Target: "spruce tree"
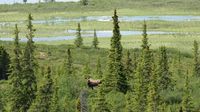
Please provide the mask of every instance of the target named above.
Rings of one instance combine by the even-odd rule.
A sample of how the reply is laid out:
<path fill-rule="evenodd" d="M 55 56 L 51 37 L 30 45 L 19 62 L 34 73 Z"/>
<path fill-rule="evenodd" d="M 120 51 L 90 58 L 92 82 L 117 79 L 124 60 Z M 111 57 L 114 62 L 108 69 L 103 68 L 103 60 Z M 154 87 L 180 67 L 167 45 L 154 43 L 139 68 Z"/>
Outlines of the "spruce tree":
<path fill-rule="evenodd" d="M 134 97 L 133 93 L 134 95 L 133 91 L 127 91 L 125 98 L 126 98 L 126 105 L 124 109 L 124 112 L 135 112 L 133 108 L 134 103 L 132 102 L 134 102 L 133 97 Z"/>
<path fill-rule="evenodd" d="M 136 77 L 134 81 L 134 92 L 135 90 L 134 99 L 134 111 L 140 112 L 144 112 L 146 111 L 147 101 L 148 87 L 150 83 L 150 78 L 152 74 L 152 54 L 149 48 L 148 40 L 146 31 L 146 22 L 144 22 L 143 29 L 142 49 L 142 52 L 140 62 L 137 67 L 136 73 Z"/>
<path fill-rule="evenodd" d="M 158 70 L 158 74 L 159 80 L 158 78 L 159 82 L 159 90 L 165 90 L 171 88 L 172 88 L 173 83 L 172 79 L 172 75 L 170 71 L 169 72 L 169 67 L 168 60 L 167 51 L 165 47 L 160 47 L 160 54 L 159 58 L 157 72 Z"/>
<path fill-rule="evenodd" d="M 157 74 L 155 64 L 153 68 L 153 70 L 154 70 L 151 76 L 150 83 L 148 89 L 147 104 L 147 112 L 159 112 L 160 106 L 161 100 L 160 102 L 160 97 L 159 93 L 160 95 L 158 88 L 159 83 L 158 82 L 158 76 Z"/>
<path fill-rule="evenodd" d="M 94 30 L 94 37 L 92 45 L 96 50 L 98 47 L 99 42 L 97 37 L 96 30 Z"/>
<path fill-rule="evenodd" d="M 181 52 L 179 50 L 178 55 L 178 63 L 177 72 L 179 76 L 182 74 L 181 71 Z"/>
<path fill-rule="evenodd" d="M 50 112 L 60 112 L 61 111 L 60 108 L 59 103 L 58 92 L 59 88 L 57 84 L 57 78 L 56 78 L 53 88 L 53 94 L 51 103 Z"/>
<path fill-rule="evenodd" d="M 101 79 L 102 77 L 103 71 L 102 73 L 101 67 L 101 63 L 100 58 L 97 59 L 96 72 L 95 70 L 97 77 Z"/>
<path fill-rule="evenodd" d="M 194 40 L 193 48 L 194 58 L 194 65 L 193 72 L 194 76 L 200 76 L 200 69 L 199 56 L 199 50 L 198 52 L 199 48 L 198 44 L 196 40 Z"/>
<path fill-rule="evenodd" d="M 78 25 L 78 26 L 76 34 L 77 37 L 74 42 L 75 46 L 79 48 L 80 47 L 83 45 L 83 40 L 81 34 L 81 27 L 79 22 Z"/>
<path fill-rule="evenodd" d="M 24 54 L 23 52 L 22 63 L 22 67 L 23 65 L 22 72 L 22 84 L 23 88 L 22 91 L 24 96 L 23 99 L 23 104 L 22 109 L 24 112 L 28 110 L 31 104 L 35 98 L 35 94 L 37 90 L 36 75 L 36 70 L 37 66 L 36 61 L 34 54 L 35 50 L 35 46 L 33 40 L 35 29 L 33 28 L 32 21 L 33 19 L 31 14 L 29 14 L 28 19 L 28 23 L 27 28 L 28 32 L 27 32 L 26 36 L 28 40 L 26 44 Z"/>
<path fill-rule="evenodd" d="M 22 69 L 20 61 L 21 57 L 20 58 L 21 54 L 21 50 L 19 42 L 19 31 L 17 25 L 15 25 L 15 29 L 14 33 L 15 35 L 14 48 L 13 52 L 14 50 L 14 57 L 13 57 L 11 66 L 10 70 L 11 72 L 9 78 L 11 87 L 10 94 L 10 98 L 9 96 L 11 105 L 11 111 L 15 112 L 15 111 L 19 112 L 17 111 L 22 111 L 21 108 L 23 105 L 23 100 L 22 100 L 24 96 L 22 92 Z"/>
<path fill-rule="evenodd" d="M 9 71 L 10 61 L 10 57 L 6 50 L 3 46 L 0 46 L 0 80 L 7 80 L 8 78 Z"/>
<path fill-rule="evenodd" d="M 0 95 L 0 112 L 4 112 L 5 111 L 4 104 L 1 92 Z"/>
<path fill-rule="evenodd" d="M 109 54 L 108 70 L 108 74 L 105 76 L 104 81 L 105 79 L 104 83 L 106 86 L 105 91 L 110 92 L 112 90 L 116 90 L 120 91 L 124 93 L 126 93 L 128 86 L 126 76 L 124 72 L 124 68 L 122 62 L 122 46 L 120 41 L 121 39 L 121 38 L 119 23 L 116 9 L 114 12 L 113 21 L 114 28 L 113 29 L 113 35 L 111 39 L 111 46 Z"/>
<path fill-rule="evenodd" d="M 126 54 L 125 60 L 124 69 L 126 73 L 127 79 L 129 81 L 133 79 L 133 68 L 132 59 L 130 58 L 130 54 L 129 49 Z"/>
<path fill-rule="evenodd" d="M 70 75 L 73 73 L 73 62 L 71 54 L 71 50 L 69 48 L 67 51 L 67 59 L 65 64 L 66 68 L 65 66 L 66 72 L 69 76 Z"/>
<path fill-rule="evenodd" d="M 103 92 L 103 87 L 99 87 L 98 93 L 97 94 L 97 98 L 95 100 L 96 104 L 95 102 L 94 112 L 111 112 L 108 107 L 108 103 L 106 102 L 105 95 L 106 95 L 104 91 Z"/>
<path fill-rule="evenodd" d="M 88 5 L 88 0 L 81 0 L 81 2 L 80 0 L 81 4 L 85 6 Z"/>
<path fill-rule="evenodd" d="M 39 90 L 37 92 L 36 98 L 34 102 L 31 106 L 28 112 L 49 112 L 51 108 L 51 106 L 50 108 L 52 100 L 53 94 L 53 81 L 51 77 L 51 70 L 49 66 L 47 69 L 47 71 L 45 75 L 45 79 L 43 83 L 39 88 Z"/>
<path fill-rule="evenodd" d="M 188 72 L 187 70 L 187 74 L 185 78 L 184 93 L 184 95 L 182 101 L 182 108 L 183 112 L 194 112 L 194 109 L 192 99 L 191 92 L 191 88 L 189 83 L 190 81 L 188 77 Z"/>

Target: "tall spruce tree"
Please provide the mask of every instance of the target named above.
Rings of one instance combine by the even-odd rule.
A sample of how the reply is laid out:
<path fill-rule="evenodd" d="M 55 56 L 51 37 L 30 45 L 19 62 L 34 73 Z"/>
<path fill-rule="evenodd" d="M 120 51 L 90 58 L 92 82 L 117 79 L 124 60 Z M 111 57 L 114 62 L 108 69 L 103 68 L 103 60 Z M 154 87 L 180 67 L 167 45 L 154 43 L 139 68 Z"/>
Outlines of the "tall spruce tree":
<path fill-rule="evenodd" d="M 134 81 L 134 92 L 135 90 L 134 99 L 134 111 L 140 112 L 144 112 L 146 111 L 147 101 L 148 87 L 150 83 L 150 78 L 152 74 L 152 54 L 149 48 L 150 45 L 148 43 L 147 32 L 146 28 L 147 28 L 146 22 L 144 22 L 143 29 L 143 33 L 142 46 L 142 52 L 140 62 L 138 65 L 136 72 L 136 77 Z"/>
<path fill-rule="evenodd" d="M 103 71 L 102 73 L 101 67 L 101 63 L 100 58 L 97 59 L 96 72 L 95 70 L 97 77 L 101 79 L 102 77 Z"/>
<path fill-rule="evenodd" d="M 124 72 L 124 68 L 122 62 L 122 46 L 120 41 L 121 39 L 120 29 L 119 24 L 117 13 L 117 12 L 118 11 L 114 10 L 113 22 L 114 27 L 113 30 L 113 35 L 111 39 L 111 46 L 109 54 L 108 70 L 108 74 L 106 75 L 105 76 L 104 81 L 105 79 L 104 83 L 106 86 L 105 91 L 110 92 L 112 90 L 117 90 L 122 92 L 125 93 L 127 92 L 128 86 L 126 76 Z"/>
<path fill-rule="evenodd" d="M 103 87 L 99 87 L 98 93 L 97 94 L 97 98 L 95 100 L 96 104 L 95 102 L 94 112 L 111 112 L 108 107 L 108 103 L 106 102 L 105 95 L 106 95 L 104 91 L 103 92 Z"/>
<path fill-rule="evenodd" d="M 51 77 L 52 75 L 51 76 L 51 71 L 50 67 L 47 67 L 47 71 L 45 75 L 45 79 L 43 83 L 37 92 L 36 98 L 34 102 L 31 106 L 28 112 L 49 112 L 51 109 L 51 103 L 53 95 L 53 81 Z"/>
<path fill-rule="evenodd" d="M 15 25 L 15 29 L 14 33 L 15 35 L 14 48 L 13 52 L 14 50 L 14 57 L 13 57 L 11 66 L 10 70 L 11 72 L 9 77 L 11 88 L 10 92 L 10 96 L 11 110 L 9 111 L 16 112 L 22 111 L 21 109 L 23 108 L 21 108 L 23 105 L 23 98 L 24 96 L 22 92 L 22 69 L 20 61 L 21 59 L 21 50 L 19 42 L 19 31 L 17 25 Z"/>
<path fill-rule="evenodd" d="M 133 68 L 132 59 L 130 58 L 130 54 L 129 49 L 126 54 L 125 60 L 124 69 L 126 73 L 127 79 L 129 81 L 133 79 Z"/>
<path fill-rule="evenodd" d="M 35 50 L 35 46 L 33 40 L 35 29 L 33 27 L 32 22 L 33 18 L 31 14 L 29 14 L 28 17 L 28 23 L 27 28 L 28 32 L 27 32 L 26 36 L 28 40 L 26 46 L 25 45 L 25 50 L 23 54 L 22 61 L 22 67 L 23 65 L 22 72 L 22 84 L 23 88 L 22 91 L 24 96 L 23 99 L 23 104 L 22 108 L 23 112 L 27 111 L 29 108 L 31 104 L 35 98 L 35 94 L 37 90 L 36 75 L 36 71 L 37 67 L 36 60 L 34 54 Z"/>
<path fill-rule="evenodd" d="M 77 37 L 74 42 L 75 46 L 79 48 L 80 47 L 83 45 L 83 40 L 81 34 L 81 27 L 79 22 L 78 25 L 78 26 L 76 34 Z"/>
<path fill-rule="evenodd" d="M 172 78 L 172 74 L 169 70 L 169 67 L 168 60 L 166 47 L 162 46 L 164 47 L 160 47 L 160 54 L 159 58 L 157 72 L 158 70 L 158 74 L 159 80 L 158 78 L 159 82 L 159 90 L 165 90 L 171 88 L 172 88 L 173 83 Z"/>
<path fill-rule="evenodd" d="M 59 101 L 58 92 L 59 88 L 57 84 L 57 78 L 56 78 L 54 83 L 53 90 L 53 94 L 50 107 L 50 112 L 60 112 L 61 110 L 60 111 Z"/>
<path fill-rule="evenodd" d="M 65 65 L 66 72 L 69 76 L 70 75 L 73 73 L 73 62 L 71 54 L 71 50 L 69 48 L 67 51 L 67 59 Z"/>
<path fill-rule="evenodd" d="M 194 40 L 193 48 L 194 58 L 194 65 L 193 72 L 194 76 L 200 76 L 200 69 L 199 56 L 199 50 L 198 52 L 199 48 L 198 44 L 196 40 Z"/>
<path fill-rule="evenodd" d="M 182 101 L 182 108 L 183 112 L 194 112 L 194 108 L 192 100 L 191 92 L 191 88 L 189 83 L 190 81 L 188 75 L 189 75 L 187 70 L 187 74 L 185 78 L 185 82 L 184 89 L 185 87 L 184 91 L 184 95 Z"/>
<path fill-rule="evenodd" d="M 92 45 L 96 50 L 98 47 L 99 42 L 97 37 L 96 30 L 94 30 L 94 37 Z"/>
<path fill-rule="evenodd" d="M 0 80 L 7 80 L 8 78 L 9 71 L 10 61 L 10 57 L 6 50 L 3 46 L 0 46 Z"/>
<path fill-rule="evenodd" d="M 156 67 L 154 63 L 153 70 L 153 72 L 151 76 L 150 83 L 148 89 L 147 104 L 147 112 L 160 112 L 160 102 L 161 104 L 160 98 L 160 94 L 158 88 L 159 83 L 158 82 L 158 75 L 156 71 Z"/>

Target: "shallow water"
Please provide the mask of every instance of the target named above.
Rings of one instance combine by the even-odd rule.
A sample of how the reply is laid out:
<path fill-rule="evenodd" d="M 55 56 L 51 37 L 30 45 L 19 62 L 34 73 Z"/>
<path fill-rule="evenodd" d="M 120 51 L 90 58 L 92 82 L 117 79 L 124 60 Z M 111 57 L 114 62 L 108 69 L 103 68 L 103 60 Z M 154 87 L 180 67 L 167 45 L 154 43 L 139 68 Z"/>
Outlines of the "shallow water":
<path fill-rule="evenodd" d="M 41 24 L 50 25 L 61 24 L 69 22 L 73 22 L 90 21 L 98 21 L 102 22 L 107 21 L 112 21 L 112 17 L 108 16 L 81 16 L 83 17 L 71 18 L 57 17 L 53 17 L 49 19 L 43 20 L 33 20 L 33 23 L 36 24 Z M 170 21 L 180 22 L 183 21 L 200 21 L 200 16 L 172 16 L 168 15 L 170 16 L 121 16 L 119 17 L 119 21 L 133 22 L 136 21 L 144 21 L 144 20 L 148 21 L 153 20 Z M 16 22 L 0 22 L 0 26 L 8 26 L 16 24 L 16 23 L 19 24 L 25 23 L 26 25 L 26 21 L 20 21 Z"/>
<path fill-rule="evenodd" d="M 36 42 L 38 42 L 57 41 L 70 40 L 76 38 L 75 34 L 76 32 L 76 30 L 67 30 L 69 31 L 65 31 L 71 34 L 74 34 L 74 36 L 64 36 L 48 37 L 38 37 L 32 39 Z M 112 31 L 96 31 L 97 35 L 97 37 L 101 38 L 105 38 L 112 37 L 112 33 L 113 35 Z M 121 35 L 123 36 L 132 35 L 140 35 L 143 33 L 140 31 L 121 31 Z M 93 37 L 93 31 L 88 30 L 86 31 L 82 31 L 83 35 L 82 33 L 82 37 Z M 172 32 L 168 32 L 154 31 L 150 31 L 146 33 L 151 34 L 175 34 Z M 2 37 L 1 39 L 0 37 L 0 40 L 5 41 L 13 41 L 13 38 L 6 37 Z M 20 41 L 24 42 L 28 40 L 26 38 L 22 38 L 21 37 Z"/>

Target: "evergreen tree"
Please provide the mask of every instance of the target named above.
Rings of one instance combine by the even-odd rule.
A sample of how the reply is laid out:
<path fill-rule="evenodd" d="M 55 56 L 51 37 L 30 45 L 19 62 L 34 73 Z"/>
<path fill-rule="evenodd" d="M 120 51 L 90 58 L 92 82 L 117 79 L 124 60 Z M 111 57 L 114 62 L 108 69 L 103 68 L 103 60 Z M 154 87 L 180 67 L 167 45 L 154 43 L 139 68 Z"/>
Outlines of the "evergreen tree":
<path fill-rule="evenodd" d="M 96 30 L 94 30 L 94 37 L 92 46 L 96 49 L 98 48 L 98 46 L 99 42 L 97 37 Z"/>
<path fill-rule="evenodd" d="M 77 37 L 74 42 L 75 46 L 79 48 L 80 47 L 83 45 L 83 40 L 81 34 L 81 27 L 79 22 L 78 25 L 76 36 L 77 36 Z"/>
<path fill-rule="evenodd" d="M 4 110 L 5 112 L 3 99 L 1 93 L 0 94 L 0 112 L 4 112 Z"/>
<path fill-rule="evenodd" d="M 124 111 L 127 112 L 135 112 L 133 108 L 134 102 L 133 104 L 134 100 L 133 99 L 134 95 L 132 94 L 135 94 L 131 91 L 127 91 L 125 98 L 126 98 L 126 106 Z"/>
<path fill-rule="evenodd" d="M 135 90 L 134 99 L 134 111 L 140 112 L 144 112 L 146 111 L 147 101 L 148 87 L 150 83 L 150 78 L 152 74 L 152 54 L 149 48 L 148 40 L 146 30 L 146 24 L 144 21 L 143 29 L 144 27 L 143 31 L 142 48 L 142 53 L 141 57 L 140 62 L 137 67 L 136 73 L 136 77 L 134 81 L 134 92 Z"/>
<path fill-rule="evenodd" d="M 0 46 L 0 80 L 7 80 L 8 78 L 9 71 L 10 61 L 10 57 L 6 50 L 3 46 Z"/>
<path fill-rule="evenodd" d="M 98 93 L 97 94 L 97 98 L 95 99 L 96 103 L 95 102 L 94 112 L 111 112 L 108 107 L 108 105 L 106 101 L 105 96 L 106 95 L 103 90 L 103 87 L 99 87 Z"/>
<path fill-rule="evenodd" d="M 27 1 L 27 0 L 23 0 L 23 1 L 26 5 Z"/>
<path fill-rule="evenodd" d="M 33 28 L 32 21 L 33 19 L 31 14 L 29 14 L 28 19 L 28 23 L 27 27 L 28 33 L 26 35 L 27 39 L 28 39 L 22 59 L 22 67 L 23 65 L 22 74 L 22 84 L 23 88 L 22 91 L 24 96 L 23 99 L 23 104 L 22 109 L 23 111 L 27 111 L 29 108 L 31 104 L 35 98 L 35 94 L 37 90 L 36 75 L 36 67 L 37 69 L 36 60 L 34 54 L 35 50 L 35 46 L 33 40 L 35 29 Z"/>
<path fill-rule="evenodd" d="M 157 69 L 159 78 L 158 81 L 159 79 L 159 90 L 165 90 L 172 87 L 173 83 L 172 85 L 173 82 L 172 79 L 172 75 L 170 71 L 169 70 L 169 66 L 168 62 L 167 51 L 165 47 L 161 47 L 160 50 L 160 54 L 159 58 L 158 67 Z"/>
<path fill-rule="evenodd" d="M 194 57 L 194 65 L 193 72 L 194 76 L 200 76 L 200 65 L 198 57 L 199 59 L 199 52 L 198 51 L 199 49 L 197 41 L 195 40 L 193 45 L 194 49 L 193 47 Z"/>
<path fill-rule="evenodd" d="M 20 112 L 18 111 L 22 111 L 21 108 L 23 105 L 23 100 L 22 100 L 24 96 L 23 97 L 22 88 L 22 69 L 20 61 L 21 51 L 19 41 L 19 31 L 17 25 L 15 25 L 15 30 L 14 35 L 15 33 L 14 49 L 13 52 L 14 50 L 14 56 L 12 60 L 11 69 L 10 67 L 11 71 L 10 69 L 11 72 L 9 77 L 11 88 L 10 95 L 9 99 L 10 97 L 11 105 L 11 111 L 16 112 L 14 111 Z"/>
<path fill-rule="evenodd" d="M 96 67 L 96 71 L 97 77 L 101 79 L 102 77 L 103 71 L 102 73 L 101 66 L 100 58 L 98 58 Z"/>
<path fill-rule="evenodd" d="M 37 94 L 36 98 L 34 102 L 31 106 L 29 110 L 29 112 L 49 112 L 51 107 L 50 106 L 52 101 L 53 93 L 53 81 L 51 77 L 51 70 L 49 66 L 47 69 L 47 72 L 45 76 L 45 79 L 42 85 L 37 92 Z"/>
<path fill-rule="evenodd" d="M 177 70 L 179 77 L 182 73 L 181 72 L 181 52 L 179 50 L 178 57 L 178 66 Z"/>
<path fill-rule="evenodd" d="M 151 81 L 149 86 L 148 89 L 147 104 L 147 112 L 161 112 L 159 111 L 160 107 L 160 102 L 161 104 L 160 100 L 160 96 L 159 94 L 160 94 L 158 90 L 158 85 L 159 85 L 158 81 L 158 77 L 156 72 L 156 68 L 154 64 L 154 70 L 151 76 L 150 82 Z"/>
<path fill-rule="evenodd" d="M 58 93 L 59 87 L 57 85 L 57 79 L 56 79 L 54 84 L 53 93 L 52 99 L 51 103 L 50 112 L 60 112 L 60 108 L 59 103 Z"/>
<path fill-rule="evenodd" d="M 80 0 L 81 4 L 85 6 L 88 5 L 88 0 L 81 0 L 81 2 Z"/>
<path fill-rule="evenodd" d="M 185 90 L 184 91 L 184 95 L 182 101 L 182 108 L 183 112 L 193 112 L 194 111 L 193 108 L 194 110 L 192 99 L 191 93 L 191 89 L 189 83 L 188 74 L 188 70 L 187 73 L 185 80 L 185 87 L 184 85 Z"/>
<path fill-rule="evenodd" d="M 125 58 L 125 60 L 124 69 L 126 73 L 127 79 L 129 82 L 132 78 L 133 80 L 133 75 L 132 77 L 133 73 L 133 68 L 132 59 L 130 57 L 130 53 L 128 50 Z"/>
<path fill-rule="evenodd" d="M 67 55 L 66 66 L 65 64 L 66 68 L 66 72 L 69 76 L 70 75 L 73 73 L 73 62 L 71 54 L 71 50 L 69 48 L 67 51 Z"/>
<path fill-rule="evenodd" d="M 89 63 L 86 63 L 85 67 L 84 65 L 82 72 L 83 70 L 83 76 L 84 74 L 85 78 L 89 78 L 91 74 L 91 70 L 89 66 Z"/>
<path fill-rule="evenodd" d="M 105 91 L 109 92 L 109 91 L 113 90 L 117 90 L 123 92 L 125 94 L 128 88 L 127 80 L 124 72 L 124 68 L 122 62 L 122 46 L 120 41 L 121 39 L 121 38 L 119 23 L 116 9 L 114 12 L 113 21 L 114 28 L 113 31 L 113 35 L 111 39 L 111 46 L 109 54 L 108 70 L 108 74 L 105 76 L 104 80 L 105 80 L 103 84 L 107 85 L 105 87 Z"/>

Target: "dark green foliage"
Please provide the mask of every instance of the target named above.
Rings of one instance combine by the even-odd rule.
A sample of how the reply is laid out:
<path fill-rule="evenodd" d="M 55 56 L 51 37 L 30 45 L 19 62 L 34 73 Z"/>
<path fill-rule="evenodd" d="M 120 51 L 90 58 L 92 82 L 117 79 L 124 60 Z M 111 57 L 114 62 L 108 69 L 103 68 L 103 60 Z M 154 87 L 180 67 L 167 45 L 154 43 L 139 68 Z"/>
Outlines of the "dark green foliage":
<path fill-rule="evenodd" d="M 83 45 L 83 40 L 81 34 L 81 27 L 79 22 L 78 25 L 78 26 L 76 34 L 77 37 L 74 42 L 75 46 L 79 48 L 80 47 Z"/>
<path fill-rule="evenodd" d="M 2 99 L 2 94 L 0 92 L 0 112 L 4 112 L 5 111 L 4 106 L 3 97 Z"/>
<path fill-rule="evenodd" d="M 126 76 L 124 72 L 124 68 L 122 62 L 122 46 L 120 41 L 121 39 L 121 38 L 119 23 L 116 9 L 114 12 L 113 21 L 114 28 L 113 29 L 113 35 L 111 39 L 111 46 L 109 54 L 108 70 L 108 74 L 106 75 L 105 76 L 105 84 L 104 82 L 106 89 L 104 89 L 108 92 L 112 90 L 117 90 L 122 92 L 125 93 L 127 92 L 128 86 Z"/>
<path fill-rule="evenodd" d="M 0 46 L 0 80 L 7 80 L 8 79 L 9 69 L 10 59 L 9 55 L 6 50 L 3 46 Z"/>
<path fill-rule="evenodd" d="M 128 50 L 126 54 L 124 68 L 128 83 L 129 83 L 129 90 L 133 90 L 134 87 L 133 86 L 134 72 L 133 74 L 134 70 L 133 72 L 134 68 L 132 63 L 132 59 L 130 57 L 130 53 Z"/>
<path fill-rule="evenodd" d="M 146 111 L 147 101 L 148 87 L 150 83 L 150 78 L 152 74 L 153 69 L 152 66 L 152 54 L 149 48 L 148 40 L 146 30 L 146 24 L 144 21 L 143 30 L 142 48 L 142 53 L 140 61 L 137 67 L 136 74 L 135 82 L 134 83 L 135 90 L 134 103 L 134 111 L 142 112 Z"/>
<path fill-rule="evenodd" d="M 100 58 L 98 58 L 96 66 L 96 71 L 95 72 L 97 76 L 97 77 L 101 79 L 103 74 L 102 70 L 100 69 L 102 69 L 101 64 Z"/>
<path fill-rule="evenodd" d="M 153 70 L 154 70 L 151 76 L 150 83 L 148 89 L 147 104 L 147 112 L 159 112 L 161 102 L 160 99 L 160 94 L 158 88 L 159 83 L 158 82 L 158 74 L 156 72 L 156 68 L 154 64 Z"/>
<path fill-rule="evenodd" d="M 111 112 L 108 107 L 108 103 L 106 101 L 105 95 L 106 95 L 103 90 L 103 87 L 100 87 L 98 91 L 97 95 L 95 99 L 95 103 L 94 112 Z"/>
<path fill-rule="evenodd" d="M 172 88 L 173 85 L 172 74 L 169 70 L 168 58 L 167 53 L 167 49 L 164 47 L 160 47 L 160 54 L 158 63 L 158 67 L 157 69 L 159 80 L 158 78 L 159 82 L 159 90 L 165 90 L 171 88 Z"/>
<path fill-rule="evenodd" d="M 87 78 L 91 77 L 91 70 L 89 64 L 89 62 L 85 64 L 85 67 L 84 65 L 82 72 L 83 70 L 83 75 L 86 79 Z"/>
<path fill-rule="evenodd" d="M 45 75 L 45 79 L 41 86 L 40 85 L 38 92 L 37 90 L 36 98 L 31 106 L 29 110 L 29 112 L 49 112 L 51 107 L 50 108 L 51 104 L 53 95 L 53 81 L 51 77 L 52 77 L 50 66 L 49 68 L 48 66 L 47 71 Z"/>
<path fill-rule="evenodd" d="M 69 48 L 67 51 L 67 59 L 65 65 L 66 69 L 65 67 L 66 70 L 66 72 L 69 76 L 70 75 L 73 73 L 73 62 L 71 54 L 71 50 Z"/>
<path fill-rule="evenodd" d="M 178 63 L 177 72 L 179 76 L 182 74 L 181 71 L 181 54 L 179 50 L 178 55 Z"/>
<path fill-rule="evenodd" d="M 197 41 L 195 39 L 193 46 L 194 60 L 194 65 L 193 72 L 194 76 L 200 76 L 200 69 L 199 56 L 199 50 L 198 52 L 199 48 Z"/>
<path fill-rule="evenodd" d="M 50 110 L 50 112 L 60 112 L 61 111 L 60 108 L 59 103 L 58 92 L 59 88 L 57 84 L 57 78 L 54 83 L 53 90 L 53 94 L 51 103 L 50 107 L 51 105 Z"/>
<path fill-rule="evenodd" d="M 134 103 L 133 97 L 135 96 L 132 94 L 135 94 L 131 91 L 127 91 L 126 96 L 126 108 L 125 106 L 124 112 L 134 112 L 133 106 L 134 108 L 133 104 L 134 105 L 133 101 Z"/>
<path fill-rule="evenodd" d="M 21 57 L 20 58 L 21 54 L 21 51 L 19 43 L 19 31 L 17 25 L 15 25 L 15 30 L 14 35 L 15 33 L 14 49 L 13 52 L 14 50 L 14 56 L 12 60 L 11 68 L 10 72 L 11 71 L 9 78 L 11 87 L 10 95 L 9 99 L 10 97 L 11 107 L 11 111 L 22 111 L 21 108 L 23 106 L 23 102 L 22 100 L 24 96 L 22 92 L 22 69 L 20 61 Z"/>
<path fill-rule="evenodd" d="M 24 96 L 23 99 L 23 104 L 22 109 L 23 111 L 27 111 L 29 108 L 29 107 L 35 98 L 35 94 L 37 90 L 36 75 L 36 67 L 37 69 L 36 60 L 34 54 L 35 50 L 35 46 L 33 40 L 35 29 L 33 27 L 32 22 L 33 18 L 32 18 L 31 14 L 29 14 L 28 19 L 28 23 L 27 28 L 28 32 L 27 32 L 26 36 L 28 40 L 26 44 L 24 53 L 22 59 L 22 67 L 23 65 L 22 72 L 22 84 L 23 88 L 22 91 Z"/>
<path fill-rule="evenodd" d="M 80 0 L 81 4 L 85 6 L 88 5 L 88 0 Z"/>
<path fill-rule="evenodd" d="M 94 39 L 92 45 L 96 50 L 98 47 L 99 42 L 97 37 L 96 30 L 94 30 Z"/>
<path fill-rule="evenodd" d="M 182 101 L 182 106 L 183 112 L 194 112 L 194 108 L 191 94 L 191 89 L 189 81 L 190 82 L 188 75 L 189 75 L 188 72 L 188 70 L 185 78 L 184 93 L 184 95 Z"/>

